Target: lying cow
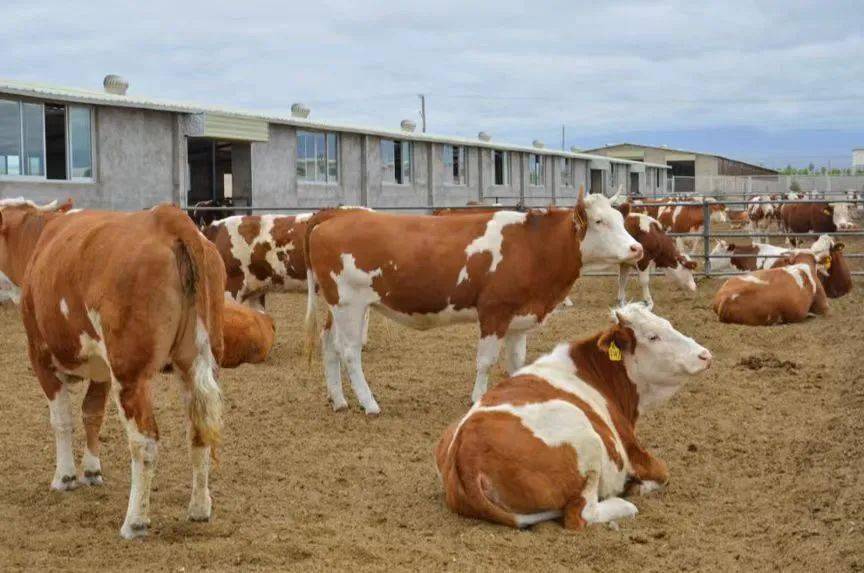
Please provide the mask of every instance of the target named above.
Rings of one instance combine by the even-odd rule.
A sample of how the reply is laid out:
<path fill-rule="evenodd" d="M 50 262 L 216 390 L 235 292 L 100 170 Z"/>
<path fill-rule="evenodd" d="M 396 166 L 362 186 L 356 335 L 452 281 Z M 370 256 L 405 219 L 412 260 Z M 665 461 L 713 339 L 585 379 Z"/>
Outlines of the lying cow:
<path fill-rule="evenodd" d="M 306 268 L 303 252 L 307 220 L 311 217 L 311 213 L 283 216 L 270 214 L 251 216 L 233 216 L 214 222 L 203 230 L 204 235 L 216 246 L 224 263 L 227 275 L 225 289 L 235 301 L 241 302 L 260 310 L 264 310 L 266 294 L 280 292 L 304 292 L 306 288 Z"/>
<path fill-rule="evenodd" d="M 782 260 L 784 256 L 795 251 L 785 247 L 776 246 L 765 243 L 753 243 L 749 245 L 738 245 L 719 240 L 709 255 L 720 257 L 712 260 L 712 270 L 720 272 L 734 270 L 751 271 L 771 268 L 785 264 Z M 834 241 L 828 234 L 819 237 L 810 248 L 817 256 L 819 260 L 826 256 Z"/>
<path fill-rule="evenodd" d="M 714 297 L 712 308 L 722 322 L 754 326 L 801 322 L 811 314 L 824 315 L 828 309 L 826 294 L 821 282 L 817 278 L 817 259 L 812 251 L 800 250 L 790 254 L 781 267 L 755 271 L 749 274 L 730 278 L 723 284 Z"/>
<path fill-rule="evenodd" d="M 853 287 L 852 276 L 843 252 L 845 245 L 839 242 L 830 246 L 829 255 L 825 261 L 824 268 L 820 266 L 819 271 L 819 277 L 826 294 L 830 298 L 839 298 L 849 293 Z"/>
<path fill-rule="evenodd" d="M 646 493 L 665 487 L 670 476 L 666 464 L 643 448 L 634 431 L 639 414 L 666 401 L 676 393 L 686 378 L 710 368 L 712 353 L 640 304 L 631 304 L 613 311 L 613 327 L 573 344 L 564 343 L 488 391 L 459 422 L 452 424 L 439 440 L 435 452 L 437 468 L 443 484 L 446 506 L 461 515 L 519 528 L 563 517 L 563 526 L 569 529 L 580 529 L 587 523 L 602 523 L 636 515 L 638 509 L 621 494 Z"/>
<path fill-rule="evenodd" d="M 650 276 L 655 268 L 663 269 L 664 273 L 671 282 L 681 289 L 692 292 L 696 290 L 696 284 L 692 273 L 698 265 L 687 256 L 680 253 L 674 242 L 662 229 L 658 221 L 643 213 L 631 213 L 625 217 L 625 227 L 628 232 L 643 248 L 643 257 L 634 265 L 619 264 L 619 282 L 618 299 L 620 306 L 626 302 L 626 284 L 632 269 L 637 269 L 642 290 L 643 301 L 650 307 L 654 307 L 649 287 Z"/>
<path fill-rule="evenodd" d="M 586 197 L 580 188 L 576 208 L 532 210 L 527 212 L 504 211 L 434 216 L 385 214 L 362 210 L 327 210 L 314 214 L 307 227 L 306 252 L 309 281 L 307 317 L 307 339 L 312 347 L 317 333 L 315 288 L 318 284 L 333 317 L 332 328 L 324 329 L 324 365 L 329 397 L 334 409 L 347 408 L 341 385 L 340 359 L 349 375 L 354 391 L 367 414 L 377 414 L 380 410 L 365 379 L 361 364 L 361 333 L 364 314 L 370 305 L 391 319 L 420 330 L 460 322 L 479 322 L 480 336 L 477 353 L 477 373 L 472 398 L 476 402 L 486 390 L 489 370 L 497 361 L 503 341 L 508 371 L 513 372 L 524 364 L 528 331 L 537 326 L 565 299 L 585 263 L 615 264 L 639 261 L 643 248 L 626 233 L 622 215 L 611 206 L 609 199 L 599 194 Z"/>
<path fill-rule="evenodd" d="M 220 440 L 222 400 L 215 376 L 223 345 L 222 327 L 224 268 L 214 247 L 201 236 L 193 222 L 180 210 L 167 204 L 143 212 L 121 213 L 92 211 L 64 212 L 70 205 L 59 208 L 39 207 L 27 200 L 0 200 L 0 270 L 21 288 L 21 308 L 32 368 L 48 400 L 56 444 L 56 470 L 50 487 L 57 490 L 73 490 L 81 484 L 101 485 L 100 436 L 109 388 L 127 434 L 131 456 L 131 488 L 127 514 L 119 533 L 127 540 L 148 533 L 150 492 L 155 470 L 159 434 L 153 407 L 150 379 L 169 363 L 180 373 L 188 423 L 193 477 L 188 517 L 196 521 L 210 519 L 211 501 L 208 484 L 210 449 Z M 87 445 L 82 461 L 83 473 L 78 475 L 73 450 L 74 422 L 70 386 L 83 380 L 89 381 L 82 409 Z"/>
<path fill-rule="evenodd" d="M 260 363 L 266 360 L 273 345 L 275 334 L 275 324 L 271 316 L 262 311 L 245 306 L 226 298 L 225 302 L 223 331 L 224 347 L 223 355 L 220 365 L 224 368 L 233 368 L 245 363 Z"/>

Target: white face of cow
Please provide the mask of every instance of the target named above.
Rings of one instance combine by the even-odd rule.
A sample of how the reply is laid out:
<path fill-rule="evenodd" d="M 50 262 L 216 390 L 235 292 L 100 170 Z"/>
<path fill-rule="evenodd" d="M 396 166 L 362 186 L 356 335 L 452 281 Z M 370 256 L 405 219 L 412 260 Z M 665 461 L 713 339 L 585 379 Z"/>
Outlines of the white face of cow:
<path fill-rule="evenodd" d="M 809 250 L 813 252 L 817 259 L 823 258 L 829 255 L 831 247 L 836 243 L 830 235 L 823 234 L 812 245 Z"/>
<path fill-rule="evenodd" d="M 712 270 L 721 271 L 732 270 L 732 265 L 731 258 L 711 258 L 711 264 Z M 727 241 L 719 240 L 709 255 L 731 255 L 732 253 L 729 249 Z"/>
<path fill-rule="evenodd" d="M 628 263 L 634 263 L 641 259 L 643 253 L 642 246 L 631 237 L 624 227 L 624 219 L 621 213 L 613 207 L 609 199 L 599 194 L 594 194 L 585 198 L 584 203 L 587 219 L 586 224 L 587 228 L 585 236 L 580 245 L 583 265 L 590 264 L 594 265 Z"/>
<path fill-rule="evenodd" d="M 838 230 L 845 230 L 853 227 L 850 216 L 848 203 L 830 203 L 833 212 L 832 217 L 833 222 Z"/>
<path fill-rule="evenodd" d="M 691 338 L 686 336 L 675 329 L 670 322 L 654 314 L 642 304 L 633 303 L 613 311 L 613 320 L 621 326 L 629 328 L 634 333 L 635 345 L 631 352 L 624 352 L 624 362 L 629 377 L 637 387 L 640 398 L 640 410 L 662 403 L 671 397 L 682 385 L 684 377 L 700 373 L 709 368 L 713 357 L 710 352 Z"/>
<path fill-rule="evenodd" d="M 675 268 L 664 268 L 664 274 L 675 286 L 683 290 L 691 292 L 695 291 L 697 287 L 693 274 L 693 271 L 679 261 Z"/>

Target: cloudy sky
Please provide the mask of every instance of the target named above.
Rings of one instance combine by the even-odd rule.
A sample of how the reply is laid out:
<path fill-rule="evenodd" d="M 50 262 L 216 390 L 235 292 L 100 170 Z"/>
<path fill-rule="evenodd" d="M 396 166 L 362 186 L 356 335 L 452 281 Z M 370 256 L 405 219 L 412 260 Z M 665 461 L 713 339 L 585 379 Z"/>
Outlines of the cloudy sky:
<path fill-rule="evenodd" d="M 773 166 L 814 163 L 849 166 L 852 146 L 864 146 L 864 28 L 861 1 L 778 2 L 585 2 L 437 1 L 425 7 L 410 3 L 348 1 L 276 2 L 245 0 L 197 2 L 152 0 L 136 3 L 90 0 L 72 9 L 66 0 L 5 0 L 0 38 L 0 77 L 80 87 L 99 87 L 105 73 L 120 73 L 129 79 L 133 94 L 286 113 L 295 100 L 308 104 L 315 118 L 390 126 L 418 115 L 418 92 L 427 94 L 429 132 L 474 136 L 482 128 L 498 140 L 525 144 L 539 137 L 552 147 L 561 145 L 561 124 L 567 125 L 567 146 L 591 147 L 622 140 L 707 150 Z"/>

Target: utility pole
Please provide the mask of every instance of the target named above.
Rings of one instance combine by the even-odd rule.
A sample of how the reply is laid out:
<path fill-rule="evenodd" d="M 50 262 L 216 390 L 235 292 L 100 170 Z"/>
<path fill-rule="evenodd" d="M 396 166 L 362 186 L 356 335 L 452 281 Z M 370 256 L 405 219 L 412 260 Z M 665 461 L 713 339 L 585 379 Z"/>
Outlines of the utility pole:
<path fill-rule="evenodd" d="M 425 94 L 417 94 L 420 99 L 421 107 L 420 113 L 421 117 L 422 132 L 425 133 L 426 131 L 426 107 Z"/>
<path fill-rule="evenodd" d="M 565 140 L 566 128 L 564 124 L 562 124 L 562 130 L 561 147 L 562 151 L 565 151 Z"/>

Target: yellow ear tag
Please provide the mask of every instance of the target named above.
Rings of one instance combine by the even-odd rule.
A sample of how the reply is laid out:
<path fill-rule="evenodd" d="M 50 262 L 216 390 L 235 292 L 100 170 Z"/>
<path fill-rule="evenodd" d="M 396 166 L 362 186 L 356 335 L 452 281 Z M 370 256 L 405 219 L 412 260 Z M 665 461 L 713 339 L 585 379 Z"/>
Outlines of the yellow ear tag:
<path fill-rule="evenodd" d="M 825 261 L 824 265 L 826 270 L 830 270 L 831 264 L 832 261 L 830 256 L 828 256 Z"/>
<path fill-rule="evenodd" d="M 824 209 L 823 212 L 826 215 L 832 215 L 832 211 L 828 209 Z"/>
<path fill-rule="evenodd" d="M 609 345 L 608 352 L 608 356 L 611 361 L 622 361 L 622 355 L 621 351 L 617 346 L 613 340 Z"/>

